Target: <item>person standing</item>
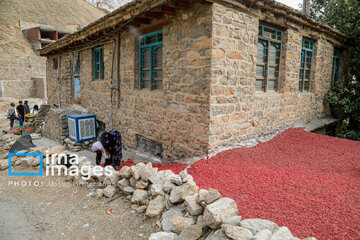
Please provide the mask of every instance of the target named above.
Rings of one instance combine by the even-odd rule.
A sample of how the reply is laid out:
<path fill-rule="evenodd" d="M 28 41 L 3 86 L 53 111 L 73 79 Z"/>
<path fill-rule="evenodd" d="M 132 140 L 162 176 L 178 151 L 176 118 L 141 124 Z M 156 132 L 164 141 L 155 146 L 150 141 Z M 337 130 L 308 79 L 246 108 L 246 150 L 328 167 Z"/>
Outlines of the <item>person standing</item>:
<path fill-rule="evenodd" d="M 25 100 L 24 103 L 24 115 L 31 113 L 30 112 L 30 106 L 28 104 L 28 100 Z"/>
<path fill-rule="evenodd" d="M 13 103 L 11 103 L 9 108 L 8 109 L 8 113 L 10 121 L 10 128 L 13 128 L 14 120 L 18 120 L 21 127 L 22 125 L 23 127 L 23 120 L 19 117 L 16 116 L 15 109 L 15 104 Z"/>
<path fill-rule="evenodd" d="M 25 117 L 25 108 L 22 101 L 19 101 L 19 104 L 16 108 L 18 116 L 19 117 L 21 118 L 24 123 Z"/>

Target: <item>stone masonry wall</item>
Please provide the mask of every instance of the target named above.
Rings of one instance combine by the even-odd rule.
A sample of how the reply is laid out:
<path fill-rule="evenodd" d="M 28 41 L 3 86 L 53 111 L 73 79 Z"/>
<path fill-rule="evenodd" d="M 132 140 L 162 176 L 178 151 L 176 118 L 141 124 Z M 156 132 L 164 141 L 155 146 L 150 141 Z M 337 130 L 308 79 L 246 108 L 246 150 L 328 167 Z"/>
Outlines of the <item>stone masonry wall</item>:
<path fill-rule="evenodd" d="M 120 67 L 121 80 L 120 85 L 120 102 L 118 109 L 115 105 L 115 93 L 114 97 L 114 129 L 121 131 L 124 145 L 129 148 L 136 149 L 138 136 L 144 137 L 162 145 L 164 159 L 182 158 L 207 153 L 209 116 L 209 97 L 211 50 L 211 6 L 192 4 L 189 11 L 177 11 L 177 15 L 171 18 L 172 23 L 163 26 L 163 90 L 138 89 L 137 62 L 138 53 L 137 38 L 141 29 L 132 29 L 121 34 Z M 80 51 L 81 105 L 88 109 L 89 113 L 96 114 L 98 119 L 106 123 L 106 127 L 110 130 L 110 105 L 109 80 L 111 69 L 113 43 L 104 44 L 104 52 L 105 76 L 104 80 L 93 80 L 92 73 L 92 48 Z M 61 101 L 63 105 L 69 105 L 74 101 L 72 97 L 72 85 L 69 54 L 61 55 Z M 56 76 L 57 72 L 52 65 L 52 57 L 48 57 L 47 69 L 49 104 L 57 104 Z"/>
<path fill-rule="evenodd" d="M 37 95 L 41 95 L 36 87 L 36 83 L 31 78 L 38 78 L 45 79 L 46 71 L 45 65 L 46 63 L 46 58 L 42 57 L 34 56 L 29 56 L 25 57 L 19 57 L 15 59 L 0 59 L 0 97 L 13 97 L 22 100 L 29 97 L 36 97 Z"/>
<path fill-rule="evenodd" d="M 253 137 L 261 136 L 292 125 L 298 121 L 306 121 L 324 116 L 329 113 L 323 102 L 324 96 L 330 86 L 330 81 L 333 51 L 333 46 L 326 37 L 320 34 L 314 34 L 291 23 L 287 23 L 288 30 L 284 30 L 280 67 L 279 88 L 278 92 L 256 92 L 255 88 L 256 70 L 256 61 L 259 21 L 257 17 L 216 4 L 213 4 L 213 24 L 212 59 L 210 99 L 210 125 L 209 148 L 212 149 Z M 313 38 L 315 43 L 311 77 L 311 92 L 298 92 L 298 84 L 301 56 L 301 46 L 303 36 Z M 286 19 L 279 19 L 279 24 L 286 22 Z"/>

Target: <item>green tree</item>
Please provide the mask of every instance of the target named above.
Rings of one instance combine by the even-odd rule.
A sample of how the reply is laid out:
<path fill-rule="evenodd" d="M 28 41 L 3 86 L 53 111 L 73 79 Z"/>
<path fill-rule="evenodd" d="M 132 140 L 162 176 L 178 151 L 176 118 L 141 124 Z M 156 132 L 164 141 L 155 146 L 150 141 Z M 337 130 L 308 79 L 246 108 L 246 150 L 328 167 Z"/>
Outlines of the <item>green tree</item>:
<path fill-rule="evenodd" d="M 337 115 L 342 121 L 342 132 L 340 136 L 351 139 L 360 140 L 360 0 L 312 0 L 310 8 L 310 12 L 311 16 L 323 23 L 327 24 L 344 33 L 348 36 L 346 45 L 348 48 L 348 57 L 342 59 L 347 61 L 349 68 L 342 77 L 339 85 L 332 88 L 327 95 L 327 100 L 332 108 L 333 112 L 342 113 Z"/>

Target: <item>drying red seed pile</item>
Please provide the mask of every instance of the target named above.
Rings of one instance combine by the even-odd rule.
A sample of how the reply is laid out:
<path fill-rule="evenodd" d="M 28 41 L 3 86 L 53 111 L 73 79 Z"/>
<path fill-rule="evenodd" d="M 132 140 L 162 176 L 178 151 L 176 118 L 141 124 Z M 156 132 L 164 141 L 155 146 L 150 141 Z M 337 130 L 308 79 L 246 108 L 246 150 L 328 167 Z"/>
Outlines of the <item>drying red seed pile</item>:
<path fill-rule="evenodd" d="M 239 148 L 225 151 L 209 159 L 196 162 L 188 171 L 193 177 L 199 187 L 203 189 L 213 188 L 219 190 L 222 195 L 236 200 L 241 218 L 259 218 L 271 220 L 282 226 L 287 226 L 295 236 L 302 238 L 313 236 L 320 240 L 353 240 L 360 239 L 360 142 L 352 141 L 309 133 L 300 129 L 289 129 L 268 142 L 260 144 L 252 148 Z M 177 173 L 183 169 L 183 164 L 158 166 L 159 170 L 172 169 Z"/>

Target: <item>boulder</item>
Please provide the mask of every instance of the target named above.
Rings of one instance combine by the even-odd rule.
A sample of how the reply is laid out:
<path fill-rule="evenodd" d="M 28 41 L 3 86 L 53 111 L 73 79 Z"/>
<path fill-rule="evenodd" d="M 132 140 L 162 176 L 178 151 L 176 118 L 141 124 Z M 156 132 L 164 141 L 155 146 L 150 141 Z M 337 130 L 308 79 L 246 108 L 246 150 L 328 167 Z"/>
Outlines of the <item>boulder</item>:
<path fill-rule="evenodd" d="M 266 229 L 259 231 L 255 236 L 253 239 L 256 240 L 270 240 L 271 236 L 272 236 L 272 232 L 270 230 Z"/>
<path fill-rule="evenodd" d="M 147 209 L 145 215 L 149 217 L 155 217 L 160 215 L 163 211 L 165 207 L 165 200 L 164 196 L 160 196 L 160 195 L 154 199 L 150 201 Z"/>
<path fill-rule="evenodd" d="M 221 229 L 226 235 L 228 237 L 231 239 L 238 240 L 251 240 L 253 237 L 253 235 L 251 231 L 245 228 L 241 227 L 239 227 L 227 224 L 222 224 L 221 227 Z"/>
<path fill-rule="evenodd" d="M 123 191 L 125 187 L 131 186 L 130 185 L 130 183 L 128 179 L 126 178 L 121 179 L 120 182 L 119 180 L 117 184 L 121 191 Z"/>
<path fill-rule="evenodd" d="M 172 231 L 179 234 L 180 233 L 186 228 L 190 226 L 195 223 L 194 222 L 193 219 L 189 218 L 181 217 L 175 217 L 173 220 L 173 222 Z"/>
<path fill-rule="evenodd" d="M 145 205 L 148 199 L 148 196 L 147 191 L 138 189 L 136 189 L 133 194 L 131 201 L 131 203 L 134 203 L 140 205 Z"/>
<path fill-rule="evenodd" d="M 295 240 L 295 238 L 287 227 L 279 227 L 274 233 L 270 239 L 271 240 Z"/>
<path fill-rule="evenodd" d="M 140 176 L 140 172 L 138 168 L 136 167 L 138 166 L 133 165 L 135 166 L 131 166 L 130 169 L 132 175 L 135 180 L 139 180 Z"/>
<path fill-rule="evenodd" d="M 140 173 L 140 176 L 142 180 L 146 182 L 148 181 L 150 176 L 152 173 L 152 169 L 153 169 L 151 161 L 150 163 L 147 163 L 142 169 Z"/>
<path fill-rule="evenodd" d="M 185 198 L 185 202 L 186 208 L 191 215 L 196 216 L 201 215 L 203 211 L 203 207 L 197 203 L 197 199 L 198 195 L 197 193 L 190 196 L 186 196 Z"/>
<path fill-rule="evenodd" d="M 181 198 L 181 191 L 183 186 L 178 186 L 176 187 L 172 190 L 170 194 L 170 198 L 169 198 L 172 204 L 173 203 L 177 203 L 182 201 Z"/>
<path fill-rule="evenodd" d="M 121 191 L 126 195 L 130 195 L 134 193 L 135 189 L 133 187 L 129 186 L 127 187 L 123 187 L 125 188 Z"/>
<path fill-rule="evenodd" d="M 178 186 L 183 184 L 181 177 L 178 175 L 172 175 L 170 178 L 170 180 L 173 184 L 178 185 Z"/>
<path fill-rule="evenodd" d="M 135 183 L 135 188 L 138 189 L 143 189 L 147 188 L 148 184 L 148 182 L 147 181 L 139 180 L 141 181 L 137 181 L 136 185 Z"/>
<path fill-rule="evenodd" d="M 214 229 L 219 228 L 225 219 L 227 219 L 238 215 L 238 209 L 236 204 L 234 200 L 229 198 L 222 198 L 218 200 L 211 204 L 206 206 L 204 213 L 204 224 Z"/>
<path fill-rule="evenodd" d="M 121 178 L 125 178 L 127 179 L 131 178 L 132 174 L 131 173 L 130 167 L 129 166 L 125 166 L 121 168 L 119 172 L 119 174 Z"/>
<path fill-rule="evenodd" d="M 171 181 L 169 178 L 167 178 L 164 183 L 163 188 L 163 189 L 166 193 L 170 193 L 175 187 L 175 186 Z"/>
<path fill-rule="evenodd" d="M 31 156 L 27 157 L 23 157 L 19 158 L 21 159 L 21 165 L 26 166 L 32 166 L 34 161 L 35 157 Z"/>
<path fill-rule="evenodd" d="M 103 193 L 105 197 L 109 198 L 113 197 L 116 192 L 116 191 L 115 187 L 114 187 L 110 185 L 108 185 L 104 190 L 103 188 Z"/>
<path fill-rule="evenodd" d="M 163 186 L 160 184 L 152 184 L 150 188 L 151 195 L 154 197 L 159 196 L 157 195 L 165 196 L 165 192 L 163 190 Z"/>
<path fill-rule="evenodd" d="M 223 224 L 227 224 L 235 226 L 241 226 L 241 216 L 235 216 L 224 220 L 223 223 Z"/>
<path fill-rule="evenodd" d="M 191 183 L 189 182 L 181 186 L 182 187 L 180 193 L 180 195 L 181 201 L 185 200 L 185 197 L 190 196 L 198 192 L 199 189 L 194 182 Z"/>
<path fill-rule="evenodd" d="M 149 238 L 149 240 L 175 240 L 177 236 L 175 233 L 163 232 L 158 232 L 156 233 L 152 233 Z"/>
<path fill-rule="evenodd" d="M 180 206 L 176 206 L 178 207 L 174 207 L 163 213 L 161 222 L 162 230 L 166 232 L 171 232 L 173 225 L 173 219 L 177 217 L 183 217 L 183 213 L 180 208 Z"/>
<path fill-rule="evenodd" d="M 221 229 L 219 230 L 213 230 L 213 232 L 209 234 L 207 238 L 204 240 L 229 240 L 223 231 Z"/>
<path fill-rule="evenodd" d="M 271 221 L 262 219 L 248 219 L 241 221 L 241 227 L 247 228 L 247 229 L 251 230 L 253 234 L 255 234 L 260 231 L 266 229 L 271 230 L 269 231 L 273 232 L 278 229 L 278 225 L 275 223 Z"/>
<path fill-rule="evenodd" d="M 137 182 L 134 177 L 131 177 L 129 181 L 130 182 L 130 186 L 135 187 Z"/>
<path fill-rule="evenodd" d="M 198 191 L 198 195 L 197 202 L 203 206 L 204 208 L 206 205 L 206 201 L 209 191 L 208 191 L 204 189 L 201 189 Z"/>
<path fill-rule="evenodd" d="M 160 177 L 158 172 L 158 168 L 154 168 L 152 169 L 152 173 L 148 178 L 149 182 L 151 182 L 153 184 L 163 184 L 163 183 Z"/>
<path fill-rule="evenodd" d="M 206 203 L 207 205 L 212 203 L 221 198 L 223 196 L 215 189 L 210 188 L 206 198 Z"/>
<path fill-rule="evenodd" d="M 202 234 L 203 227 L 200 225 L 192 225 L 186 228 L 182 231 L 177 239 L 182 240 L 182 239 L 191 240 L 196 240 L 200 238 Z"/>

